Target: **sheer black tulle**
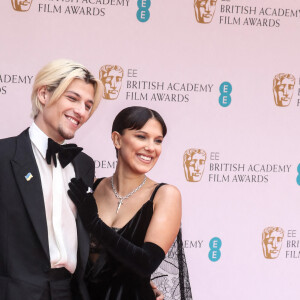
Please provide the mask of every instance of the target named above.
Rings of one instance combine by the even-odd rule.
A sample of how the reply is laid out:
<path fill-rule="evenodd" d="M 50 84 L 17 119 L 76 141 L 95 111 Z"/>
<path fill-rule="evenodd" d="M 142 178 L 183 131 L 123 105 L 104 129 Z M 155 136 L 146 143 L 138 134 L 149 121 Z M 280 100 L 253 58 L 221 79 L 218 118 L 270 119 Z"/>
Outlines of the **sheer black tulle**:
<path fill-rule="evenodd" d="M 155 283 L 160 291 L 164 294 L 164 300 L 192 300 L 192 295 L 187 265 L 183 246 L 181 228 L 176 239 L 172 246 L 168 252 L 164 260 L 160 265 L 156 271 L 152 274 L 151 278 Z"/>

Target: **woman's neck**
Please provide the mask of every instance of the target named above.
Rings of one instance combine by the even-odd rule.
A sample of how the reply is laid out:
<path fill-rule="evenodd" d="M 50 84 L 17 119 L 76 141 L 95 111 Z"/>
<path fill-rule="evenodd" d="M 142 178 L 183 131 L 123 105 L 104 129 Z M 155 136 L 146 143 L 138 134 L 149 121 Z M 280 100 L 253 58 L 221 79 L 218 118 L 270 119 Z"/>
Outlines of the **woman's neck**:
<path fill-rule="evenodd" d="M 113 176 L 114 185 L 117 191 L 120 196 L 124 196 L 131 192 L 133 190 L 142 183 L 145 178 L 145 174 L 138 174 L 124 170 L 121 166 L 117 166 L 116 170 Z"/>

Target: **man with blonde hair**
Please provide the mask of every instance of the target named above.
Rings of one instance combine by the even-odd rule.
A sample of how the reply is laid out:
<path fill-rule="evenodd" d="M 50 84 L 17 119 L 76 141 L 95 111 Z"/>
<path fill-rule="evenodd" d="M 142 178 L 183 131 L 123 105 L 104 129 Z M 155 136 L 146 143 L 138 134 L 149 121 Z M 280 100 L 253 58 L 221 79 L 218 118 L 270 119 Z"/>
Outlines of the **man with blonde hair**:
<path fill-rule="evenodd" d="M 51 62 L 42 68 L 36 76 L 31 95 L 33 124 L 18 136 L 0 139 L 0 300 L 90 300 L 83 278 L 89 252 L 89 238 L 77 214 L 75 206 L 68 196 L 68 184 L 73 177 L 82 178 L 87 186 L 93 186 L 95 170 L 94 161 L 74 144 L 65 144 L 65 140 L 72 139 L 77 131 L 91 116 L 98 107 L 103 90 L 102 84 L 82 65 L 66 59 L 59 59 Z M 152 288 L 160 300 L 164 296 L 154 287 Z"/>
<path fill-rule="evenodd" d="M 0 295 L 0 300 L 56 300 L 89 299 L 83 280 L 84 273 L 89 251 L 89 239 L 76 213 L 76 209 L 67 194 L 68 183 L 72 177 L 81 177 L 90 187 L 93 183 L 95 168 L 92 158 L 81 152 L 82 148 L 78 148 L 75 144 L 64 144 L 64 141 L 74 137 L 75 133 L 92 115 L 100 102 L 102 91 L 102 84 L 84 66 L 69 60 L 55 60 L 42 68 L 35 78 L 32 95 L 32 114 L 34 121 L 30 127 L 17 136 L 0 140 Z"/>

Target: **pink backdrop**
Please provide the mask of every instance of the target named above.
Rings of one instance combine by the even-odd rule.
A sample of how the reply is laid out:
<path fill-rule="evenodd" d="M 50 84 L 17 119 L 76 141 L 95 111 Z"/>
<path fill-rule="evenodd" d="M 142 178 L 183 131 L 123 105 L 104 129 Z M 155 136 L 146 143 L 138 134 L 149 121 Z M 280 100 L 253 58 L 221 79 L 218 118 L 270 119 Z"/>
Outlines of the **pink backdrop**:
<path fill-rule="evenodd" d="M 183 197 L 183 236 L 190 276 L 193 298 L 197 300 L 242 299 L 246 300 L 261 299 L 300 299 L 300 202 L 299 191 L 300 177 L 298 169 L 300 148 L 299 139 L 300 84 L 299 52 L 300 6 L 298 0 L 226 0 L 210 1 L 212 18 L 197 22 L 193 0 L 178 1 L 170 0 L 151 2 L 149 19 L 142 23 L 138 18 L 148 15 L 142 10 L 137 16 L 138 4 L 137 0 L 55 0 L 32 0 L 31 6 L 24 1 L 22 9 L 27 11 L 15 11 L 15 0 L 2 0 L 0 6 L 1 21 L 0 80 L 0 99 L 1 103 L 0 138 L 15 135 L 31 124 L 30 113 L 30 97 L 33 78 L 38 70 L 53 58 L 69 58 L 85 64 L 96 76 L 103 65 L 119 65 L 124 71 L 120 93 L 116 100 L 103 100 L 97 112 L 74 138 L 96 162 L 97 177 L 108 176 L 114 172 L 115 154 L 110 138 L 111 123 L 116 113 L 126 106 L 141 105 L 155 109 L 165 118 L 168 130 L 160 160 L 149 176 L 156 180 L 170 183 L 179 187 Z M 190 148 L 203 149 L 207 155 L 201 180 L 197 182 L 187 182 L 183 166 L 183 153 Z M 270 259 L 264 256 L 262 245 L 262 231 L 271 226 L 283 228 L 284 234 L 280 251 L 276 258 Z M 290 85 L 290 104 L 284 108 L 275 104 L 273 93 L 273 78 L 279 73 L 292 74 L 296 81 Z M 219 104 L 220 86 L 224 81 L 232 85 L 231 104 L 225 107 Z M 210 240 L 216 236 L 223 242 L 220 251 L 214 252 L 215 262 L 210 259 Z M 133 82 L 153 82 L 150 87 L 133 88 Z M 143 0 L 138 3 L 147 7 L 149 0 Z"/>

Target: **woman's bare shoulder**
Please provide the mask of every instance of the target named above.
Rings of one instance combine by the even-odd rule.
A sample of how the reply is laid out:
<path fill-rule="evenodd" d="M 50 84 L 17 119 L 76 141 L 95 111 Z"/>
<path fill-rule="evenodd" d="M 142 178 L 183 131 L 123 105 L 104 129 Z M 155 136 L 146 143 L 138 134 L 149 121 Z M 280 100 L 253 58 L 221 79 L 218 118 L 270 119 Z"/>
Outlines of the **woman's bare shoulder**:
<path fill-rule="evenodd" d="M 181 197 L 181 195 L 180 191 L 176 186 L 169 184 L 165 184 L 159 188 L 158 193 L 159 194 L 163 196 L 171 196 Z"/>
<path fill-rule="evenodd" d="M 156 195 L 154 199 L 154 202 L 163 204 L 163 203 L 167 204 L 168 203 L 172 203 L 174 206 L 174 202 L 177 202 L 177 204 L 181 205 L 181 195 L 180 191 L 176 186 L 169 184 L 165 184 L 159 188 Z"/>

